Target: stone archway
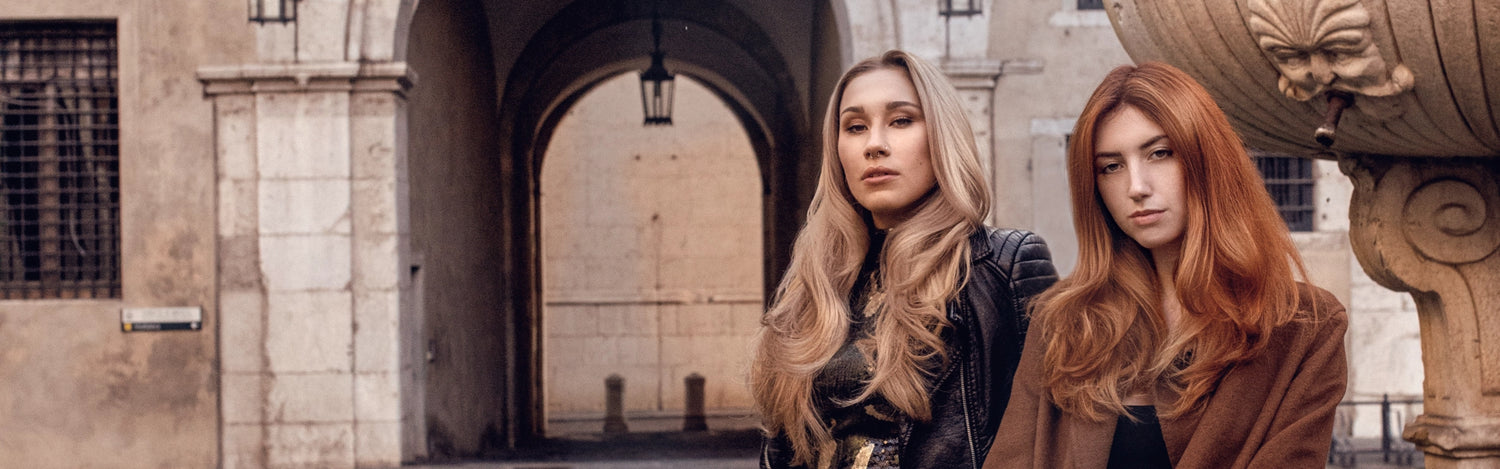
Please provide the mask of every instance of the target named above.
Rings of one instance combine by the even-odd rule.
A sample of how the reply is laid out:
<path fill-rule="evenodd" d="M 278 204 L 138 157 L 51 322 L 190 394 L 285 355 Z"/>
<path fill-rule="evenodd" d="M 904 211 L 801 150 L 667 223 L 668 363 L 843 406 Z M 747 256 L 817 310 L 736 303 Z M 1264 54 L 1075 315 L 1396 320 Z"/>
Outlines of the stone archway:
<path fill-rule="evenodd" d="M 721 97 L 740 119 L 751 139 L 761 169 L 766 233 L 767 271 L 779 271 L 778 260 L 784 259 L 809 194 L 815 159 L 806 156 L 812 148 L 807 106 L 799 102 L 804 95 L 772 38 L 759 28 L 756 21 L 728 4 L 685 2 L 662 2 L 659 9 L 666 30 L 682 32 L 663 35 L 663 49 L 668 51 L 668 67 L 690 73 Z M 649 43 L 622 44 L 622 39 L 644 32 L 652 13 L 650 4 L 624 5 L 604 1 L 584 0 L 564 7 L 533 35 L 511 69 L 501 100 L 501 140 L 508 143 L 506 158 L 517 176 L 529 175 L 510 195 L 507 207 L 535 207 L 540 164 L 552 127 L 578 95 L 601 77 L 644 68 Z M 542 435 L 539 357 L 517 354 L 511 433 L 521 438 Z M 533 274 L 516 277 L 532 279 L 514 290 L 530 292 L 527 305 L 515 319 L 516 350 L 536 350 L 539 343 L 539 266 L 528 257 L 515 269 Z M 537 216 L 534 210 L 514 213 L 506 221 L 528 241 L 516 251 L 537 252 Z"/>
<path fill-rule="evenodd" d="M 537 161 L 560 114 L 600 71 L 616 72 L 642 66 L 646 51 L 633 40 L 605 44 L 587 61 L 566 61 L 569 47 L 649 19 L 649 3 L 582 0 L 563 5 L 541 1 L 501 7 L 482 0 L 464 3 L 469 15 L 482 10 L 494 72 L 496 193 L 490 214 L 498 227 L 497 289 L 506 293 L 485 321 L 471 316 L 475 329 L 500 336 L 490 357 L 467 366 L 496 365 L 501 374 L 488 384 L 498 395 L 471 397 L 430 385 L 431 374 L 444 360 L 482 348 L 469 342 L 474 333 L 434 327 L 429 306 L 445 284 L 436 280 L 449 262 L 414 241 L 414 197 L 410 169 L 418 143 L 411 133 L 409 91 L 424 81 L 407 64 L 416 12 L 438 0 L 337 0 L 302 4 L 296 22 L 256 24 L 259 63 L 202 67 L 199 74 L 215 107 L 221 214 L 237 214 L 256 206 L 252 219 L 220 219 L 218 258 L 250 260 L 220 267 L 221 459 L 225 467 L 390 465 L 445 453 L 459 455 L 515 446 L 538 434 L 534 356 L 537 310 L 535 197 Z M 688 29 L 690 35 L 669 41 L 669 65 L 697 77 L 724 100 L 742 121 L 760 160 L 766 214 L 767 284 L 776 277 L 798 227 L 816 175 L 814 127 L 831 79 L 854 58 L 901 46 L 897 3 L 880 0 L 834 0 L 793 11 L 778 3 L 663 0 L 662 20 Z M 445 430 L 445 439 L 433 439 L 434 403 L 459 414 L 481 398 L 502 401 L 482 406 L 491 425 Z M 298 199 L 297 210 L 276 213 L 271 195 Z M 281 216 L 306 218 L 304 229 L 267 221 Z"/>

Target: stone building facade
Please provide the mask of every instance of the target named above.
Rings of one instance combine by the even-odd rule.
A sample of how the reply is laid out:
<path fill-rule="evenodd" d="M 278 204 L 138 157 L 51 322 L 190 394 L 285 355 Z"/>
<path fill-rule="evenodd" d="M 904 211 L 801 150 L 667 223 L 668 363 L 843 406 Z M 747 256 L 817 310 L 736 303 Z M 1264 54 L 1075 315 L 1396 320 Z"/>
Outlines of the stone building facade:
<path fill-rule="evenodd" d="M 783 264 L 815 181 L 817 126 L 832 84 L 846 65 L 891 48 L 904 48 L 941 64 L 961 91 L 996 191 L 994 224 L 1032 228 L 1046 236 L 1065 271 L 1074 259 L 1060 172 L 1063 143 L 1088 91 L 1112 66 L 1129 62 L 1105 13 L 1072 0 L 952 2 L 976 9 L 945 14 L 930 0 L 673 0 L 647 1 L 329 0 L 58 0 L 0 0 L 0 23 L 33 25 L 108 24 L 114 31 L 118 132 L 117 290 L 85 299 L 49 293 L 19 279 L 6 286 L 22 296 L 0 301 L 0 426 L 28 430 L 0 434 L 0 459 L 29 467 L 387 467 L 410 461 L 463 458 L 522 445 L 546 433 L 547 412 L 591 411 L 597 397 L 548 393 L 600 385 L 600 376 L 559 374 L 558 369 L 595 354 L 650 355 L 624 345 L 580 354 L 567 341 L 591 348 L 607 342 L 606 321 L 628 322 L 626 313 L 600 314 L 600 304 L 654 304 L 655 340 L 696 337 L 718 326 L 724 341 L 682 345 L 716 368 L 739 366 L 754 315 Z M 723 232 L 678 232 L 683 245 L 736 233 L 737 257 L 703 261 L 734 266 L 731 282 L 701 288 L 635 284 L 573 297 L 564 286 L 595 271 L 623 278 L 599 260 L 566 256 L 616 237 L 566 222 L 568 198 L 598 193 L 578 180 L 590 158 L 640 156 L 644 160 L 713 153 L 733 170 L 680 168 L 683 174 L 721 174 L 724 180 L 693 186 L 706 199 L 733 199 L 736 215 L 683 222 L 724 222 Z M 1355 396 L 1397 391 L 1413 368 L 1403 300 L 1380 300 L 1347 254 L 1347 183 L 1319 162 L 1319 221 L 1312 234 L 1299 235 L 1317 282 L 1335 291 L 1369 332 L 1351 334 Z M 674 140 L 681 150 L 647 146 L 659 140 L 626 119 L 602 123 L 618 141 L 598 140 L 586 123 L 592 93 L 627 92 L 650 53 L 649 24 L 654 13 L 661 19 L 668 68 L 679 74 L 681 126 L 713 140 Z M 640 379 L 664 390 L 629 406 L 634 411 L 673 410 L 683 369 L 665 370 L 666 359 L 639 361 Z M 126 332 L 124 310 L 182 307 L 200 314 L 199 329 Z M 714 407 L 743 409 L 748 403 L 725 376 Z M 688 320 L 683 305 L 712 305 L 730 320 Z M 572 199 L 593 214 L 628 214 L 599 197 Z M 626 116 L 639 112 L 628 99 L 603 106 Z M 1409 360 L 1395 367 L 1361 346 Z M 669 194 L 682 189 L 663 179 L 647 190 Z M 715 206 L 698 200 L 688 212 Z M 678 171 L 666 163 L 648 172 Z"/>

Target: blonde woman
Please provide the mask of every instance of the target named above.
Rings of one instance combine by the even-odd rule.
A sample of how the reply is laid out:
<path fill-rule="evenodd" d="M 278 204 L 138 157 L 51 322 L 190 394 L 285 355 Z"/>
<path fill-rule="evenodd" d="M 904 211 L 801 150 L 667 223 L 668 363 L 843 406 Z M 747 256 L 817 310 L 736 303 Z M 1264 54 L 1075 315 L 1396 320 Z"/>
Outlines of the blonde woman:
<path fill-rule="evenodd" d="M 1057 279 L 1045 242 L 1031 233 L 984 227 L 990 197 L 970 128 L 955 91 L 939 69 L 909 53 L 895 51 L 855 64 L 838 82 L 825 117 L 820 181 L 793 251 L 791 264 L 764 319 L 752 372 L 752 388 L 766 431 L 762 468 L 977 468 L 986 454 L 1004 409 L 1026 329 L 1024 315 L 1029 299 Z"/>

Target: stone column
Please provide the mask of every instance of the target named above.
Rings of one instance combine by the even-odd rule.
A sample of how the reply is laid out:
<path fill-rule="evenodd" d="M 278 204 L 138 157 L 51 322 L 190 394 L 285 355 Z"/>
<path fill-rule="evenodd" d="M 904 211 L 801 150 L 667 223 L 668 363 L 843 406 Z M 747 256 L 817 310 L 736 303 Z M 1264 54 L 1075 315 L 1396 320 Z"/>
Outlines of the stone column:
<path fill-rule="evenodd" d="M 995 60 L 972 59 L 960 61 L 949 61 L 943 64 L 943 68 L 957 91 L 973 130 L 981 161 L 990 168 L 993 150 L 993 112 L 994 92 L 1001 70 L 1002 62 Z"/>
<path fill-rule="evenodd" d="M 1001 74 L 1002 63 L 996 60 L 976 59 L 954 59 L 943 62 L 943 68 L 949 79 L 956 89 L 974 134 L 979 157 L 985 173 L 994 175 L 997 170 L 993 155 L 994 139 L 994 94 L 998 79 Z M 991 197 L 997 200 L 1007 200 L 1009 196 L 1001 193 L 999 181 L 992 177 L 990 181 L 991 187 L 995 192 Z M 990 219 L 996 209 L 992 206 Z"/>
<path fill-rule="evenodd" d="M 1341 169 L 1355 182 L 1350 213 L 1352 246 L 1365 271 L 1382 286 L 1413 294 L 1419 314 L 1425 375 L 1425 413 L 1406 427 L 1403 436 L 1425 450 L 1427 468 L 1475 468 L 1500 466 L 1500 249 L 1500 161 L 1457 158 L 1402 158 L 1359 156 L 1341 160 Z"/>
<path fill-rule="evenodd" d="M 214 103 L 219 196 L 218 244 L 220 301 L 222 467 L 349 467 L 396 466 L 402 459 L 402 404 L 401 305 L 410 283 L 403 281 L 406 235 L 403 93 L 411 81 L 403 63 L 325 63 L 317 64 L 263 64 L 199 69 L 199 76 Z"/>

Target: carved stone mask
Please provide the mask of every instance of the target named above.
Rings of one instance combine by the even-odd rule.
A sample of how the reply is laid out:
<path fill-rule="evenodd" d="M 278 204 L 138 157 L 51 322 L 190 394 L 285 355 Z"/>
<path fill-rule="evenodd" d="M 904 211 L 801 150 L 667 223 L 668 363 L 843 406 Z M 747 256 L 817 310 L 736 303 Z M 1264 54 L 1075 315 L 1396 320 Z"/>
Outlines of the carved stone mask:
<path fill-rule="evenodd" d="M 1359 0 L 1249 0 L 1249 28 L 1257 44 L 1280 72 L 1279 88 L 1287 97 L 1304 102 L 1329 88 L 1374 97 L 1391 96 L 1413 88 L 1413 74 L 1402 64 L 1388 69 L 1371 34 L 1369 14 Z"/>

